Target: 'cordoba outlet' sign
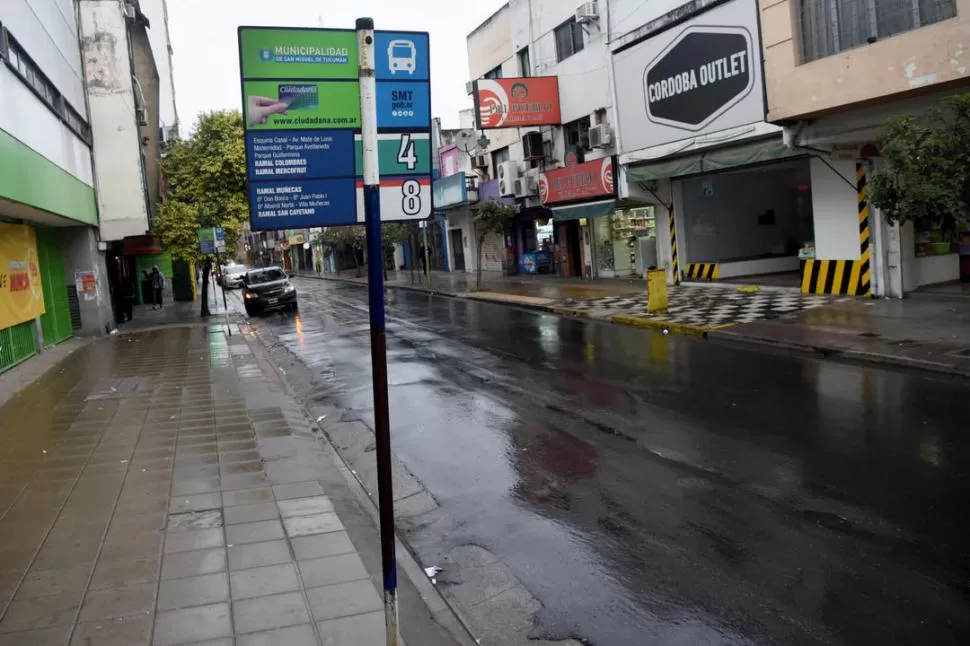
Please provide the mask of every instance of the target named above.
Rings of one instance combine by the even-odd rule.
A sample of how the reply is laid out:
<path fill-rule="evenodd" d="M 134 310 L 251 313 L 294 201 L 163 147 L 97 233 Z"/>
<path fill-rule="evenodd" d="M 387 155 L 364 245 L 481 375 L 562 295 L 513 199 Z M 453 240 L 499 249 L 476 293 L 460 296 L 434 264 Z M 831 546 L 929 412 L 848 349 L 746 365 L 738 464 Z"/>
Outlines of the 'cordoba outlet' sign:
<path fill-rule="evenodd" d="M 646 110 L 650 119 L 659 123 L 691 130 L 701 129 L 710 121 L 742 99 L 753 87 L 753 76 L 751 68 L 752 46 L 750 34 L 742 28 L 689 27 L 645 69 L 643 85 Z"/>
<path fill-rule="evenodd" d="M 685 16 L 671 14 L 671 26 L 662 27 L 622 46 L 613 54 L 616 79 L 617 108 L 621 125 L 620 153 L 651 150 L 663 157 L 675 150 L 667 145 L 762 122 L 765 116 L 758 22 L 757 0 L 729 0 L 709 8 L 698 9 L 682 22 L 673 20 Z"/>

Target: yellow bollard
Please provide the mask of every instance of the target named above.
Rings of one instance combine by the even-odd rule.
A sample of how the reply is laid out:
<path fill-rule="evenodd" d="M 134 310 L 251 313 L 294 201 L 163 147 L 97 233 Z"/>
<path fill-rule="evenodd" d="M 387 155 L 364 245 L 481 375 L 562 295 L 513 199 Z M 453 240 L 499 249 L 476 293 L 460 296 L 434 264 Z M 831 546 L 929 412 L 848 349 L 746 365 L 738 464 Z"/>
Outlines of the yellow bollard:
<path fill-rule="evenodd" d="M 647 275 L 647 309 L 648 313 L 653 313 L 666 311 L 668 307 L 667 280 L 667 273 L 665 269 L 659 269 L 657 270 L 648 270 Z"/>

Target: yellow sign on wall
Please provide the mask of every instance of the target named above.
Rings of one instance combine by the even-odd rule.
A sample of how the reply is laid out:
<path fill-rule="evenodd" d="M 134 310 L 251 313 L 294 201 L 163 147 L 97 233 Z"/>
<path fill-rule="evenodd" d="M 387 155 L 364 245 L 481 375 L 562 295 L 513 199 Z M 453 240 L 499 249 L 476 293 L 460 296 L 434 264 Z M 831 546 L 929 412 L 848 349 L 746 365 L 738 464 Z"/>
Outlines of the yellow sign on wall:
<path fill-rule="evenodd" d="M 39 266 L 36 239 L 34 229 L 26 225 L 0 223 L 0 330 L 42 316 L 45 312 L 45 306 Z"/>

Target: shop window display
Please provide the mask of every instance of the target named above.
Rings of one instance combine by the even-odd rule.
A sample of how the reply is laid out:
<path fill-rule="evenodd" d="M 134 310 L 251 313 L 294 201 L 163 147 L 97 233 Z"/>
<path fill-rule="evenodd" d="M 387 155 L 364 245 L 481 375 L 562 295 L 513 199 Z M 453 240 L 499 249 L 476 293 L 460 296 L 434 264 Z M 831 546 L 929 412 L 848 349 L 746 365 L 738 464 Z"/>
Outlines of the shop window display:
<path fill-rule="evenodd" d="M 597 268 L 600 277 L 625 277 L 639 275 L 646 268 L 656 265 L 656 227 L 653 206 L 619 211 L 607 216 L 597 218 L 594 223 L 597 246 Z M 652 249 L 652 255 L 645 251 Z M 653 257 L 638 257 L 649 255 Z"/>

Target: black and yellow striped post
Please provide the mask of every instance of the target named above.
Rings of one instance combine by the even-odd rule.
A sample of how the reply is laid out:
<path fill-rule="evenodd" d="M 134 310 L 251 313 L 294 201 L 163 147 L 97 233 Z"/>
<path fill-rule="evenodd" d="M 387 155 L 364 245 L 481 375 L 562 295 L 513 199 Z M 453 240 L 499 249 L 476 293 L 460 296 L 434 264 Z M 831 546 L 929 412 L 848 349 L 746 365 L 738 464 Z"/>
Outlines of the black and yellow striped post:
<path fill-rule="evenodd" d="M 871 296 L 871 257 L 869 191 L 867 183 L 866 168 L 862 163 L 856 165 L 858 213 L 860 244 L 860 268 L 859 281 L 857 293 L 864 296 Z"/>
<path fill-rule="evenodd" d="M 688 263 L 686 274 L 687 278 L 693 280 L 702 280 L 713 281 L 719 279 L 719 265 L 716 263 Z"/>
<path fill-rule="evenodd" d="M 679 268 L 678 248 L 676 232 L 675 212 L 672 206 L 668 209 L 668 214 L 671 246 L 673 277 L 674 285 L 679 285 L 681 280 Z"/>

